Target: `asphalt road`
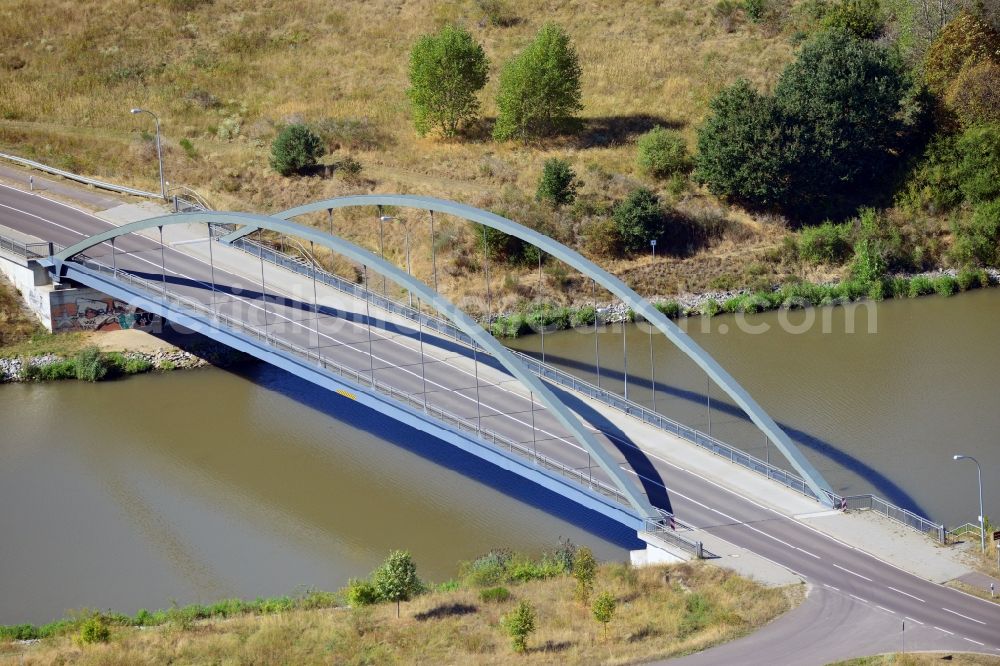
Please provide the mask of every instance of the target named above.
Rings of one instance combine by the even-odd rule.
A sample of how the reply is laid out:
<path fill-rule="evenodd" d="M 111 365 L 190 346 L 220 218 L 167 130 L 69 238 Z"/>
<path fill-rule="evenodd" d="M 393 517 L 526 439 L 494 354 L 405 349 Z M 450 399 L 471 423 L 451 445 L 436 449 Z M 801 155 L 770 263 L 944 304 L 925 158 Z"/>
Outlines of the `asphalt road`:
<path fill-rule="evenodd" d="M 864 623 L 823 622 L 803 611 L 817 603 L 836 618 L 862 617 L 868 610 L 915 628 L 932 647 L 1000 653 L 1000 606 L 917 577 L 686 470 L 650 455 L 652 467 L 644 482 L 664 486 L 673 511 L 681 519 L 797 572 L 822 595 L 785 619 L 792 627 L 757 649 L 770 649 L 769 663 L 820 663 L 843 657 L 844 646 L 852 646 L 852 632 L 862 632 Z M 216 289 L 213 293 L 210 268 L 205 263 L 169 246 L 161 247 L 154 239 L 132 238 L 116 241 L 118 268 L 159 279 L 161 251 L 169 290 L 216 305 L 225 313 L 264 325 L 265 315 L 269 331 L 302 346 L 321 347 L 324 355 L 363 371 L 372 368 L 378 380 L 389 381 L 416 396 L 424 393 L 418 353 L 393 331 L 375 330 L 369 351 L 368 326 L 346 320 L 342 312 L 317 318 L 309 307 L 274 292 L 274 283 L 294 281 L 290 273 L 271 267 L 265 268 L 266 306 L 260 295 L 260 278 L 215 270 Z M 469 371 L 448 361 L 457 355 L 452 347 L 435 350 L 436 361 L 425 365 L 428 400 L 469 419 L 483 418 L 483 426 L 539 448 L 540 452 L 586 470 L 589 458 L 552 418 L 536 405 L 533 417 L 543 436 L 533 443 L 531 433 L 532 404 L 523 396 L 506 388 L 499 373 L 482 368 L 479 389 Z M 65 245 L 108 228 L 110 224 L 83 212 L 0 185 L 0 224 Z M 878 632 L 857 644 L 864 651 L 898 650 L 900 636 Z M 110 246 L 87 254 L 110 264 Z M 364 316 L 363 303 L 350 317 Z M 477 414 L 476 391 L 483 405 Z M 784 661 L 782 655 L 795 655 L 795 661 Z M 425 344 L 436 340 L 426 335 Z"/>

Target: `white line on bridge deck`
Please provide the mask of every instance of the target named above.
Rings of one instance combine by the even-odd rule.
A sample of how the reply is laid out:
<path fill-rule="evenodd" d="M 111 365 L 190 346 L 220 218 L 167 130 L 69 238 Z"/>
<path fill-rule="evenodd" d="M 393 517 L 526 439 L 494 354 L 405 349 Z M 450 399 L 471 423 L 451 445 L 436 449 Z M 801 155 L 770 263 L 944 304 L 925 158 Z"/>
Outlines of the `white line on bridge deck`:
<path fill-rule="evenodd" d="M 874 582 L 872 579 L 851 570 L 834 563 L 833 566 L 846 572 L 870 582 Z"/>
<path fill-rule="evenodd" d="M 946 608 L 941 609 L 945 611 L 953 614 L 963 618 L 977 623 L 984 626 L 988 623 L 982 621 L 962 614 L 950 609 Z"/>
<path fill-rule="evenodd" d="M 903 595 L 909 597 L 922 603 L 926 603 L 925 600 L 891 586 L 886 586 L 891 590 Z"/>

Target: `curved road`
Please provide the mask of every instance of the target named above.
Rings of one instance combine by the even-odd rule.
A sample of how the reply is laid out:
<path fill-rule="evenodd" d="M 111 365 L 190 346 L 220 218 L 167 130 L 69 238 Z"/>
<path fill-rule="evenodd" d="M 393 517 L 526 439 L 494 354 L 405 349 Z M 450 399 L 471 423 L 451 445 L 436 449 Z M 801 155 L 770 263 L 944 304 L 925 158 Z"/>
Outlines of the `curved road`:
<path fill-rule="evenodd" d="M 718 650 L 736 650 L 735 645 L 746 644 L 741 652 L 709 652 L 690 658 L 692 663 L 734 663 L 723 655 L 732 653 L 739 663 L 796 664 L 825 663 L 829 660 L 899 649 L 903 636 L 891 626 L 906 627 L 928 647 L 1000 654 L 1000 606 L 917 577 L 655 455 L 647 454 L 656 477 L 644 481 L 664 487 L 674 512 L 685 521 L 792 570 L 811 584 L 813 591 L 805 605 L 757 634 Z M 423 389 L 419 358 L 412 345 L 393 340 L 403 334 L 383 330 L 372 344 L 370 360 L 366 326 L 335 317 L 315 318 L 313 313 L 290 299 L 288 292 L 312 295 L 311 287 L 286 286 L 303 277 L 269 266 L 270 280 L 281 278 L 282 294 L 268 286 L 266 304 L 260 296 L 260 277 L 215 271 L 215 284 L 226 286 L 233 294 L 214 293 L 208 264 L 167 244 L 162 249 L 155 239 L 134 238 L 118 242 L 118 267 L 159 279 L 161 253 L 165 260 L 169 288 L 205 302 L 215 301 L 224 312 L 266 325 L 269 331 L 303 346 L 322 346 L 326 354 L 366 371 L 371 366 L 379 380 L 391 380 L 417 396 Z M 435 350 L 437 361 L 426 366 L 429 396 L 468 418 L 483 418 L 483 425 L 523 442 L 533 406 L 527 398 L 503 385 L 499 377 L 477 389 L 486 407 L 477 415 L 475 384 L 467 371 L 451 363 L 458 353 L 452 348 Z M 65 245 L 112 226 L 88 213 L 15 189 L 0 185 L 0 224 Z M 547 434 L 536 443 L 540 451 L 580 468 L 588 467 L 587 457 L 550 417 L 537 410 L 534 417 Z M 613 431 L 606 434 L 620 446 L 635 446 Z"/>

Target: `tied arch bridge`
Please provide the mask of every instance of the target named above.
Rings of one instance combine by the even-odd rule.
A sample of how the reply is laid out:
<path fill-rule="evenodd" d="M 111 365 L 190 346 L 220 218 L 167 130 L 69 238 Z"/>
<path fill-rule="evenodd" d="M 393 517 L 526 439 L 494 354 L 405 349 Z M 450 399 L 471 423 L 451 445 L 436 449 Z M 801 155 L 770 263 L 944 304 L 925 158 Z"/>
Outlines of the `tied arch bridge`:
<path fill-rule="evenodd" d="M 482 225 L 516 237 L 581 273 L 588 280 L 617 297 L 699 367 L 755 424 L 798 476 L 787 474 L 784 482 L 830 508 L 838 499 L 827 482 L 778 425 L 716 360 L 660 311 L 617 278 L 563 244 L 504 217 L 459 203 L 411 195 L 356 195 L 318 201 L 267 216 L 245 213 L 208 211 L 171 214 L 128 223 L 84 239 L 41 260 L 57 281 L 67 280 L 91 287 L 284 369 L 301 378 L 418 429 L 642 533 L 658 533 L 678 547 L 700 555 L 701 547 L 672 532 L 676 524 L 668 508 L 655 503 L 640 474 L 610 439 L 582 417 L 550 385 L 552 374 L 506 348 L 478 323 L 437 291 L 437 271 L 430 286 L 383 257 L 347 240 L 292 220 L 309 213 L 364 207 L 382 209 L 390 207 L 428 211 L 431 253 L 435 252 L 434 213 Z M 276 265 L 278 254 L 246 238 L 264 230 L 294 239 L 310 262 L 271 268 L 270 282 L 265 278 L 265 260 Z M 312 258 L 319 246 L 360 267 L 362 285 L 333 280 Z M 180 258 L 163 234 L 201 227 L 204 250 L 197 264 Z M 369 288 L 369 270 L 405 290 L 418 306 L 408 308 Z M 243 248 L 242 262 L 221 256 L 234 245 Z M 259 262 L 259 281 L 251 278 L 247 257 Z M 196 236 L 172 243 L 194 243 Z"/>

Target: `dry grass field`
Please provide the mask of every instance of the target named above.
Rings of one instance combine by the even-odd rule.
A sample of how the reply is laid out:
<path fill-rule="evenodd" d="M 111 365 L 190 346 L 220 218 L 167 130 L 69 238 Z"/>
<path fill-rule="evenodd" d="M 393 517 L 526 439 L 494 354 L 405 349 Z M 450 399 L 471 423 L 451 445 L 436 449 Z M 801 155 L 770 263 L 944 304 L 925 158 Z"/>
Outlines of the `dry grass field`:
<path fill-rule="evenodd" d="M 249 616 L 148 628 L 114 628 L 108 644 L 78 645 L 69 634 L 28 645 L 9 644 L 0 646 L 0 664 L 40 665 L 57 664 L 276 664 L 510 664 L 624 664 L 694 652 L 747 633 L 775 618 L 800 600 L 801 588 L 767 589 L 724 570 L 699 563 L 636 570 L 619 565 L 600 566 L 594 592 L 608 591 L 614 595 L 618 606 L 606 638 L 588 608 L 574 600 L 574 581 L 569 575 L 512 586 L 510 601 L 482 602 L 474 589 L 429 593 L 403 605 L 402 617 L 397 620 L 393 603 L 370 607 L 295 611 L 267 616 Z M 537 607 L 537 629 L 527 641 L 528 652 L 518 657 L 499 628 L 499 619 L 523 598 Z"/>
<path fill-rule="evenodd" d="M 8 0 L 0 6 L 0 148 L 88 174 L 155 189 L 156 167 L 151 118 L 127 113 L 134 105 L 151 109 L 160 115 L 165 138 L 167 180 L 199 190 L 216 208 L 273 211 L 322 197 L 365 192 L 396 192 L 432 195 L 522 213 L 529 208 L 543 160 L 556 155 L 570 160 L 582 183 L 580 198 L 591 208 L 605 208 L 640 183 L 654 188 L 682 215 L 721 222 L 719 234 L 688 258 L 661 257 L 653 267 L 646 258 L 615 262 L 608 267 L 650 296 L 705 289 L 720 274 L 745 279 L 744 272 L 766 250 L 777 246 L 785 230 L 781 220 L 755 219 L 725 207 L 692 184 L 671 188 L 641 176 L 635 164 L 635 137 L 657 124 L 678 129 L 691 146 L 712 95 L 741 76 L 767 89 L 793 56 L 794 2 L 781 7 L 785 17 L 753 25 L 737 13 L 723 18 L 714 0 L 630 0 L 612 3 L 593 0 L 508 1 L 517 22 L 508 28 L 490 25 L 478 0 L 351 0 L 346 2 L 267 0 L 113 0 L 94 2 Z M 578 50 L 583 71 L 582 129 L 573 135 L 530 144 L 498 144 L 488 138 L 500 65 L 526 44 L 547 19 L 564 26 Z M 490 80 L 482 94 L 482 122 L 457 141 L 418 137 L 412 127 L 406 95 L 409 48 L 417 37 L 451 21 L 466 26 L 483 45 L 491 61 Z M 349 155 L 363 165 L 359 176 L 281 178 L 268 168 L 269 146 L 279 127 L 290 121 L 305 121 L 322 130 L 330 151 L 324 161 L 334 166 Z M 437 243 L 456 265 L 444 290 L 455 299 L 482 291 L 483 276 L 478 273 L 468 229 L 457 224 Z M 572 282 L 555 275 L 544 292 L 539 292 L 528 269 L 495 276 L 493 287 L 507 306 L 540 297 L 563 302 L 572 300 Z M 354 218 L 338 219 L 340 232 L 372 245 L 374 224 Z M 414 232 L 413 261 L 417 275 L 430 276 L 428 235 Z M 554 215 L 567 241 L 581 246 L 582 214 L 573 221 Z M 388 233 L 392 255 L 401 254 L 403 232 L 397 228 Z"/>

